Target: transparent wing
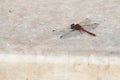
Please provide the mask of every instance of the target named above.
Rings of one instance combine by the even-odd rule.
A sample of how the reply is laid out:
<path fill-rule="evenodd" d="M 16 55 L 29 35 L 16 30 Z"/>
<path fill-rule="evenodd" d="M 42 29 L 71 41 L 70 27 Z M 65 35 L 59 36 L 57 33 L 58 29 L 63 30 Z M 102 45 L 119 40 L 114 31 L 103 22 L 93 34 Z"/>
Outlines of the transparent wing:
<path fill-rule="evenodd" d="M 95 29 L 99 24 L 91 21 L 91 20 L 87 18 L 85 19 L 81 22 L 80 21 L 80 25 L 84 27 L 85 29 L 90 30 Z"/>
<path fill-rule="evenodd" d="M 91 22 L 91 20 L 87 18 L 80 22 L 81 26 L 82 25 L 90 24 Z"/>
<path fill-rule="evenodd" d="M 59 36 L 59 38 L 65 38 L 69 37 L 74 36 L 74 33 L 75 31 L 69 28 L 65 28 L 63 29 L 58 29 L 53 31 L 53 34 L 57 36 Z"/>
<path fill-rule="evenodd" d="M 52 34 L 58 35 L 70 32 L 72 30 L 69 28 L 63 28 L 62 29 L 58 29 L 51 31 L 54 33 Z"/>

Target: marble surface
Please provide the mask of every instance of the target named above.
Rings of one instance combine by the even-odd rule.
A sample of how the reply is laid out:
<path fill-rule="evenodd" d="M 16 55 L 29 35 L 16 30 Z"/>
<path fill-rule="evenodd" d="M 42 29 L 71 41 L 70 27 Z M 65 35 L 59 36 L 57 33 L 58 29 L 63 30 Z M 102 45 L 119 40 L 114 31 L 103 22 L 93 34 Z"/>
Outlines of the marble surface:
<path fill-rule="evenodd" d="M 118 0 L 91 0 L 93 1 L 85 0 L 59 0 L 61 1 L 56 0 L 52 1 L 53 0 L 35 0 L 37 1 L 29 0 L 25 0 L 27 1 L 21 0 L 0 0 L 0 53 L 19 54 L 34 54 L 51 55 L 55 55 L 59 54 L 64 55 L 80 55 L 83 53 L 108 53 L 106 54 L 112 53 L 116 54 L 120 52 L 120 39 L 119 35 L 120 31 L 120 23 L 119 25 L 120 19 L 120 1 Z M 93 37 L 85 33 L 81 34 L 80 33 L 76 35 L 63 39 L 59 39 L 59 37 L 62 33 L 57 34 L 53 34 L 52 30 L 61 30 L 65 28 L 69 28 L 70 24 L 74 23 L 78 23 L 84 20 L 85 18 L 89 18 L 92 22 L 96 22 L 100 25 L 95 29 L 90 31 L 96 33 L 97 37 Z"/>
<path fill-rule="evenodd" d="M 101 56 L 102 57 L 94 56 L 45 56 L 37 55 L 39 56 L 33 55 L 25 55 L 5 54 L 1 54 L 0 57 L 0 79 L 3 80 L 119 80 L 120 78 L 120 59 L 119 57 Z"/>
<path fill-rule="evenodd" d="M 120 49 L 120 0 L 0 0 L 0 80 L 120 80 L 120 59 L 119 57 Z M 85 20 L 87 17 L 92 23 L 96 23 L 100 24 L 94 29 L 89 30 L 96 34 L 96 38 L 85 33 L 75 32 L 65 38 L 60 39 L 59 37 L 64 34 L 64 30 L 69 28 L 72 23 L 79 23 Z M 57 31 L 59 32 L 53 32 L 53 30 Z"/>

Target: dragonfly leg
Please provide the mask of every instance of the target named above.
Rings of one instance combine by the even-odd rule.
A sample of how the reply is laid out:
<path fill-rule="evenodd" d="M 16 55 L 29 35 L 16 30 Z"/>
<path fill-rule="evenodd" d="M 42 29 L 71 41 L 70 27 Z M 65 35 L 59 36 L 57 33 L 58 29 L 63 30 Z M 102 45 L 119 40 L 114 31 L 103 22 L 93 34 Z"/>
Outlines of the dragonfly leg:
<path fill-rule="evenodd" d="M 81 34 L 83 33 L 81 32 L 83 31 L 79 30 Z"/>

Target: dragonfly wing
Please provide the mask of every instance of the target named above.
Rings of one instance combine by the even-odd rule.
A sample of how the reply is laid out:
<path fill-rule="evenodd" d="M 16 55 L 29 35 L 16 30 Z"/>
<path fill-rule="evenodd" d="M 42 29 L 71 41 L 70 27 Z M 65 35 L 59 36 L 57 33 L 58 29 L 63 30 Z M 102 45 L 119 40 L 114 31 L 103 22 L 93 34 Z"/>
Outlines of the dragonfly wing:
<path fill-rule="evenodd" d="M 84 25 L 92 23 L 91 22 L 91 20 L 87 18 L 85 19 L 81 22 L 80 21 L 80 25 Z"/>
<path fill-rule="evenodd" d="M 94 29 L 100 24 L 96 23 L 92 23 L 90 24 L 82 25 L 85 29 L 89 30 Z"/>
<path fill-rule="evenodd" d="M 61 29 L 63 30 L 58 29 L 53 31 L 53 35 L 58 36 L 60 37 L 58 38 L 68 38 L 73 36 L 80 35 L 77 33 L 81 33 L 79 31 L 75 31 L 69 28 L 65 29 Z"/>
<path fill-rule="evenodd" d="M 94 23 L 88 18 L 84 19 L 81 23 L 80 21 L 80 25 L 84 27 L 86 29 L 90 30 L 91 29 L 95 29 L 99 24 L 98 23 Z"/>
<path fill-rule="evenodd" d="M 54 35 L 60 35 L 68 32 L 72 29 L 66 28 L 62 29 L 57 29 L 52 31 Z"/>

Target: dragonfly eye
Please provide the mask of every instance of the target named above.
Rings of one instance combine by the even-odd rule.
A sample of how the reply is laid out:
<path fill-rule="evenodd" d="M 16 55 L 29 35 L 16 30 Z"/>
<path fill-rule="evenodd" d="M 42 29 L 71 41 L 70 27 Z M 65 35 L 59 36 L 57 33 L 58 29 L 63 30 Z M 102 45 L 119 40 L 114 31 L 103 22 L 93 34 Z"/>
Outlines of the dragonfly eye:
<path fill-rule="evenodd" d="M 75 25 L 76 24 L 71 24 L 71 29 L 74 29 Z"/>

